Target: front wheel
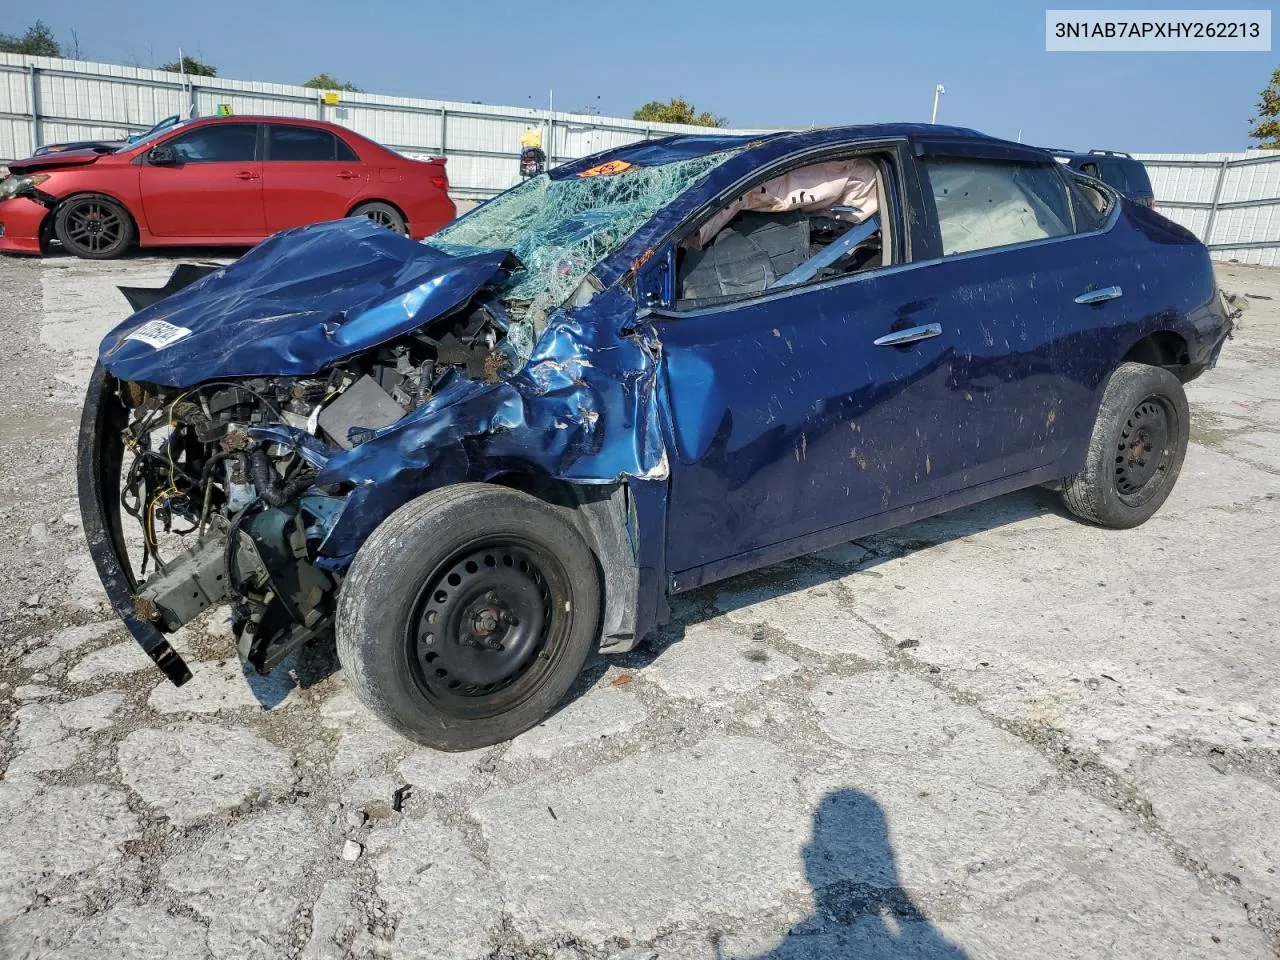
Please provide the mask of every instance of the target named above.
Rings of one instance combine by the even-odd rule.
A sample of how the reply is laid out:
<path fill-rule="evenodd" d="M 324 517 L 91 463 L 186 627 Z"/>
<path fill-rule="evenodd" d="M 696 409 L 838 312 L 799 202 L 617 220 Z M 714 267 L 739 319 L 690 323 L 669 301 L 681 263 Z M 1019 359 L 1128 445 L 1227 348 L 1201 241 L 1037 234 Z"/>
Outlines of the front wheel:
<path fill-rule="evenodd" d="M 134 240 L 134 224 L 129 214 L 118 202 L 104 196 L 90 194 L 69 198 L 58 207 L 54 219 L 54 234 L 68 252 L 85 259 L 112 259 L 121 256 Z"/>
<path fill-rule="evenodd" d="M 593 553 L 576 530 L 552 506 L 525 493 L 486 484 L 459 484 L 433 491 L 401 507 L 379 526 L 358 553 L 340 590 L 336 629 L 339 658 L 361 700 L 384 721 L 412 741 L 454 752 L 489 745 L 511 738 L 542 720 L 568 691 L 598 638 L 601 586 Z"/>
<path fill-rule="evenodd" d="M 1062 495 L 1065 506 L 1083 519 L 1111 528 L 1130 528 L 1145 522 L 1163 504 L 1175 484 L 1189 441 L 1189 409 L 1181 383 L 1172 373 L 1160 367 L 1126 362 L 1115 371 L 1107 385 L 1094 426 L 1084 470 L 1064 481 Z"/>

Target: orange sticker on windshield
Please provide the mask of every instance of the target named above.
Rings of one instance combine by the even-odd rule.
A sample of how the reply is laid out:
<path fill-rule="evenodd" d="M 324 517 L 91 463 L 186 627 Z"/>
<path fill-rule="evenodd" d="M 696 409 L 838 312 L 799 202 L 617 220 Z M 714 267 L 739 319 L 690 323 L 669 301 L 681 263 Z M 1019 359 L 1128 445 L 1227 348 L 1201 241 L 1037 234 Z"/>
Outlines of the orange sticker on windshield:
<path fill-rule="evenodd" d="M 632 168 L 633 164 L 620 160 L 614 160 L 596 166 L 581 172 L 577 175 L 580 178 L 584 178 L 617 174 Z"/>

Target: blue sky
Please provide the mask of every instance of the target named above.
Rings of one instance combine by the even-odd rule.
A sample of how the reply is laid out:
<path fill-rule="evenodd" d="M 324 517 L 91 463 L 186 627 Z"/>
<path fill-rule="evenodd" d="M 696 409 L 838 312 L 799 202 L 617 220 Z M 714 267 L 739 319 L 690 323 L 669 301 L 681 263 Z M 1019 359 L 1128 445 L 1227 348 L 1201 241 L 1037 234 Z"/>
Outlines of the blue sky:
<path fill-rule="evenodd" d="M 1243 150 L 1256 99 L 1280 59 L 1273 53 L 1046 53 L 1044 47 L 1044 5 L 1026 3 L 884 2 L 655 0 L 591 4 L 538 0 L 521 3 L 372 0 L 292 0 L 213 6 L 169 0 L 64 0 L 56 5 L 10 6 L 0 17 L 0 32 L 21 32 L 37 14 L 65 41 L 74 28 L 86 58 L 150 66 L 174 59 L 178 46 L 216 65 L 223 77 L 297 83 L 322 70 L 384 94 L 545 107 L 548 90 L 554 89 L 557 109 L 597 108 L 605 114 L 627 115 L 645 100 L 683 96 L 740 126 L 799 126 L 928 118 L 934 83 L 946 85 L 938 120 L 1047 146 L 1162 151 Z M 1247 5 L 1167 2 L 1161 8 L 1229 8 Z"/>

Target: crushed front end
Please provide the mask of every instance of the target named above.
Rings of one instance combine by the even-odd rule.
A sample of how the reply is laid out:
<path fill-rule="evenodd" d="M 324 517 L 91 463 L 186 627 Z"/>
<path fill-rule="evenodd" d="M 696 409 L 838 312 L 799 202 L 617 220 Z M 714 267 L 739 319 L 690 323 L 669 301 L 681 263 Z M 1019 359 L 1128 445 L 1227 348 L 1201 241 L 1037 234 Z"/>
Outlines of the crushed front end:
<path fill-rule="evenodd" d="M 354 450 L 449 388 L 490 382 L 524 361 L 505 346 L 513 320 L 487 293 L 517 265 L 504 250 L 445 255 L 363 223 L 327 225 L 263 244 L 234 269 L 183 269 L 163 292 L 174 295 L 145 307 L 106 339 L 89 388 L 79 442 L 80 502 L 90 549 L 112 604 L 145 650 L 176 684 L 191 674 L 165 637 L 211 608 L 228 603 L 240 656 L 260 672 L 268 671 L 293 649 L 332 628 L 336 594 L 348 557 L 326 563 L 322 549 L 352 485 L 346 481 L 316 485 L 321 471 L 332 457 Z M 125 290 L 133 305 L 143 305 L 145 291 Z M 342 273 L 348 285 L 336 288 L 328 270 Z M 278 307 L 286 298 L 292 308 L 286 318 Z"/>
<path fill-rule="evenodd" d="M 452 483 L 522 477 L 529 483 L 605 484 L 664 480 L 667 466 L 656 409 L 656 343 L 634 324 L 636 300 L 619 284 L 603 288 L 591 269 L 663 206 L 725 158 L 723 151 L 646 167 L 624 164 L 614 176 L 593 168 L 565 179 L 535 177 L 419 244 L 360 219 L 322 224 L 274 235 L 227 268 L 187 268 L 160 291 L 125 291 L 138 311 L 104 339 L 84 410 L 79 451 L 80 498 L 89 548 L 114 608 L 149 655 L 179 685 L 191 674 L 166 637 L 210 608 L 228 603 L 240 656 L 264 673 L 296 647 L 332 629 L 344 573 L 371 532 L 397 508 L 423 493 Z"/>
<path fill-rule="evenodd" d="M 308 500 L 325 500 L 301 495 L 315 478 L 315 468 L 290 447 L 255 436 L 255 428 L 268 423 L 281 406 L 297 409 L 302 405 L 290 383 L 264 381 L 170 392 L 135 382 L 121 382 L 100 365 L 94 375 L 81 429 L 79 477 L 83 519 L 91 552 L 113 605 L 144 649 L 177 685 L 191 673 L 165 637 L 212 607 L 228 603 L 241 658 L 265 673 L 288 652 L 331 626 L 338 575 L 310 564 L 307 539 L 324 513 L 323 504 L 308 510 Z"/>
<path fill-rule="evenodd" d="M 239 377 L 179 387 L 119 378 L 100 365 L 94 375 L 84 413 L 80 449 L 81 503 L 92 552 L 115 607 L 153 658 L 176 683 L 184 681 L 188 671 L 163 638 L 212 607 L 228 603 L 241 658 L 265 673 L 294 648 L 331 628 L 342 564 L 325 563 L 321 547 L 344 507 L 348 484 L 316 486 L 318 474 L 331 457 L 365 444 L 376 432 L 422 407 L 449 384 L 492 379 L 508 360 L 497 348 L 501 331 L 482 307 L 425 331 L 416 330 L 360 354 L 328 364 L 322 375 Z"/>

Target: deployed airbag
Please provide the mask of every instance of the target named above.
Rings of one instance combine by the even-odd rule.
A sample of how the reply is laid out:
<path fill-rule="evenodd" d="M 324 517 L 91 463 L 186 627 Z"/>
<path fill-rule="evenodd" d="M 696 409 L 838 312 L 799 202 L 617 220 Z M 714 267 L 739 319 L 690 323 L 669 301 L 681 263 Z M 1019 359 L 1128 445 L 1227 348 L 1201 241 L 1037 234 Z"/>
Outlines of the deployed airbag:
<path fill-rule="evenodd" d="M 813 164 L 790 171 L 764 183 L 731 203 L 715 215 L 687 242 L 687 246 L 698 249 L 706 246 L 718 232 L 740 212 L 781 213 L 793 211 L 824 212 L 859 223 L 878 212 L 877 171 L 875 163 L 868 159 L 858 158 Z M 834 206 L 854 207 L 856 213 L 849 215 L 829 213 Z"/>
<path fill-rule="evenodd" d="M 1068 233 L 1068 227 L 1046 209 L 1036 207 L 1003 166 L 965 163 L 934 162 L 929 164 L 928 172 L 935 199 L 944 255 L 949 255 L 1031 241 Z"/>
<path fill-rule="evenodd" d="M 732 224 L 720 231 L 711 245 L 704 250 L 688 250 L 682 265 L 679 300 L 688 301 L 762 292 L 809 258 L 809 219 L 805 214 L 797 212 L 783 215 L 740 214 Z"/>

